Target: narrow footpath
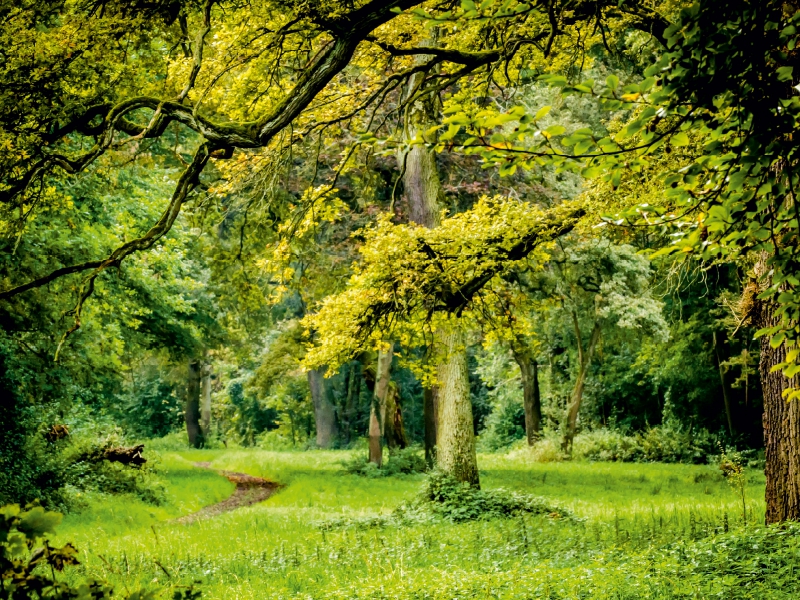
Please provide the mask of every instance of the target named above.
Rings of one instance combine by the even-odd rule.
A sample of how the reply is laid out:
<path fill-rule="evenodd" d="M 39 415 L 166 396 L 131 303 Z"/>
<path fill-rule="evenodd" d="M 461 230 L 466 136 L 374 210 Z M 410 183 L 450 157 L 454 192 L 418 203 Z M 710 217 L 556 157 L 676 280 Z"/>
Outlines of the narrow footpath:
<path fill-rule="evenodd" d="M 233 494 L 221 502 L 207 506 L 196 512 L 176 519 L 177 523 L 190 523 L 200 520 L 213 517 L 223 513 L 232 511 L 242 507 L 250 506 L 268 499 L 281 485 L 272 481 L 242 473 L 213 469 L 210 462 L 196 462 L 193 466 L 214 470 L 236 485 Z"/>

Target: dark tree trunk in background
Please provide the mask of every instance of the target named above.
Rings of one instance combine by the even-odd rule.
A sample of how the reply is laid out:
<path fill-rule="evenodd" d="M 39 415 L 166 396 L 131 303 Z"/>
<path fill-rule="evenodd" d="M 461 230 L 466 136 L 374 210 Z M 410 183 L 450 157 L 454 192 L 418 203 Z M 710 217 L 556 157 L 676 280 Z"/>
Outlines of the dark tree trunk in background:
<path fill-rule="evenodd" d="M 783 394 L 786 389 L 800 387 L 800 379 L 796 376 L 789 381 L 780 371 L 772 373 L 772 367 L 786 361 L 786 348 L 783 343 L 777 348 L 771 348 L 769 336 L 762 336 L 761 340 L 761 351 L 759 369 L 763 393 L 764 410 L 763 419 L 766 464 L 765 468 L 766 482 L 766 524 L 788 521 L 800 521 L 800 400 L 787 401 Z M 774 326 L 777 322 L 774 313 L 774 305 L 760 301 L 758 327 Z"/>
<path fill-rule="evenodd" d="M 326 368 L 322 367 L 308 372 L 308 381 L 313 402 L 316 430 L 316 443 L 319 448 L 330 448 L 335 440 L 337 430 L 335 408 L 330 399 L 329 391 L 324 375 Z"/>
<path fill-rule="evenodd" d="M 512 350 L 514 358 L 520 368 L 523 390 L 526 436 L 528 445 L 532 446 L 540 436 L 542 415 L 541 414 L 541 403 L 538 376 L 538 363 L 531 356 L 527 349 L 518 348 Z"/>
<path fill-rule="evenodd" d="M 201 365 L 200 361 L 194 360 L 189 360 L 188 365 L 188 374 L 186 400 L 184 412 L 184 416 L 189 443 L 196 448 L 204 446 L 204 439 L 200 424 L 200 405 L 201 383 Z"/>
<path fill-rule="evenodd" d="M 201 429 L 203 433 L 204 439 L 208 439 L 211 433 L 211 400 L 212 368 L 211 363 L 206 363 L 202 365 L 201 373 L 202 377 L 201 382 L 202 399 L 201 404 Z"/>
<path fill-rule="evenodd" d="M 438 388 L 424 388 L 423 394 L 424 444 L 426 462 L 431 469 L 434 466 L 436 458 L 437 432 L 438 410 Z"/>
<path fill-rule="evenodd" d="M 378 352 L 375 368 L 373 397 L 371 404 L 369 428 L 369 461 L 381 467 L 382 463 L 382 451 L 387 413 L 387 396 L 389 392 L 391 381 L 391 368 L 393 357 L 393 347 L 391 343 L 388 348 Z"/>
<path fill-rule="evenodd" d="M 732 402 L 733 395 L 727 372 L 723 364 L 729 359 L 729 350 L 727 346 L 727 336 L 724 332 L 718 333 L 713 331 L 713 342 L 715 357 L 719 375 L 724 406 L 729 432 L 732 438 L 735 430 L 733 425 Z"/>
<path fill-rule="evenodd" d="M 408 441 L 406 436 L 400 404 L 397 386 L 392 382 L 389 386 L 386 396 L 386 404 L 384 428 L 384 437 L 387 446 L 390 450 L 405 449 L 408 445 Z"/>

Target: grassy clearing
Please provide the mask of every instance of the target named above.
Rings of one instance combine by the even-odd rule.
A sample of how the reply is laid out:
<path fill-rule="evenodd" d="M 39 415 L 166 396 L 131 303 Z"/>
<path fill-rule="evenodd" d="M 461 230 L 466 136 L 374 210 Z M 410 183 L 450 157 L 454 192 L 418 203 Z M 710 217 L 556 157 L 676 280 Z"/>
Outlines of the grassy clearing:
<path fill-rule="evenodd" d="M 800 592 L 794 570 L 800 567 L 800 537 L 792 531 L 766 536 L 754 527 L 743 531 L 740 500 L 713 468 L 705 466 L 598 463 L 526 463 L 522 457 L 480 456 L 484 488 L 503 487 L 549 497 L 585 518 L 578 524 L 538 517 L 453 524 L 433 521 L 422 525 L 366 529 L 356 527 L 325 531 L 316 525 L 334 517 L 375 515 L 388 512 L 418 492 L 423 476 L 369 479 L 341 473 L 342 452 L 286 453 L 236 450 L 167 453 L 163 460 L 169 485 L 170 504 L 154 509 L 136 500 L 93 499 L 86 511 L 68 517 L 60 533 L 84 548 L 83 572 L 130 585 L 201 581 L 205 597 L 232 599 L 273 598 L 712 598 L 793 598 Z M 217 468 L 240 471 L 279 481 L 287 485 L 265 503 L 189 525 L 172 524 L 169 519 L 224 497 L 230 485 L 222 477 L 191 467 L 192 461 L 208 460 Z M 754 524 L 763 522 L 763 475 L 749 472 L 748 517 Z"/>

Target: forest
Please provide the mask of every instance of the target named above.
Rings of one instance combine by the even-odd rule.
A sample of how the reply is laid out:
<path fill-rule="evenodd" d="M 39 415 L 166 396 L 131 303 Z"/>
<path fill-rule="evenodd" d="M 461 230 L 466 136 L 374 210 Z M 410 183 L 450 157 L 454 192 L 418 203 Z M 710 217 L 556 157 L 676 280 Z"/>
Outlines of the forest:
<path fill-rule="evenodd" d="M 800 2 L 789 0 L 0 0 L 0 599 L 314 598 L 431 599 L 787 599 L 800 597 L 800 222 L 800 149 Z"/>

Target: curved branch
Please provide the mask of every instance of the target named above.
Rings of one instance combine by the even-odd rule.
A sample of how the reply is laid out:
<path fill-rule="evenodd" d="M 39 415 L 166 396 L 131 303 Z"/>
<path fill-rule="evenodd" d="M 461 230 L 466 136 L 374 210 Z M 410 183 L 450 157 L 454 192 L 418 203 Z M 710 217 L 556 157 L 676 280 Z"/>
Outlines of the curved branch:
<path fill-rule="evenodd" d="M 208 144 L 203 144 L 197 151 L 192 161 L 181 176 L 168 206 L 157 223 L 152 226 L 149 231 L 139 238 L 130 241 L 117 248 L 106 259 L 86 262 L 54 270 L 46 276 L 1 292 L 0 300 L 7 300 L 23 292 L 43 286 L 60 277 L 89 270 L 93 270 L 84 284 L 79 302 L 76 308 L 79 317 L 79 310 L 85 300 L 91 293 L 89 284 L 105 269 L 119 265 L 124 258 L 135 252 L 148 249 L 159 239 L 171 229 L 189 193 L 197 183 L 200 174 L 210 158 L 211 151 Z"/>

